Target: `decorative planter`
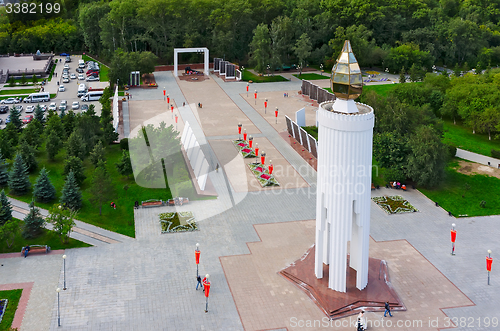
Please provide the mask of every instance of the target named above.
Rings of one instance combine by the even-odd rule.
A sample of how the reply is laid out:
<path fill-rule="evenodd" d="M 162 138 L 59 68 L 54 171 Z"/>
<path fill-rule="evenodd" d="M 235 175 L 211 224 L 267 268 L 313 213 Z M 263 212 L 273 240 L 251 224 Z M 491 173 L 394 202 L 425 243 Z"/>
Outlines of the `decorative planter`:
<path fill-rule="evenodd" d="M 265 166 L 260 163 L 249 163 L 248 166 L 262 187 L 279 186 L 280 186 L 279 182 L 275 179 L 274 175 L 270 174 L 268 170 Z"/>
<path fill-rule="evenodd" d="M 244 158 L 254 158 L 256 157 L 255 153 L 253 149 L 249 148 L 248 142 L 243 140 L 234 140 L 233 143 L 234 145 L 239 151 Z"/>
<path fill-rule="evenodd" d="M 393 196 L 373 197 L 372 200 L 388 214 L 397 214 L 413 212 L 419 211 L 413 206 L 405 199 L 401 196 Z"/>
<path fill-rule="evenodd" d="M 170 212 L 168 213 L 162 213 L 158 216 L 160 217 L 161 231 L 162 233 L 183 232 L 187 232 L 194 231 L 198 230 L 197 224 L 193 215 L 192 212 Z"/>
<path fill-rule="evenodd" d="M 142 207 L 155 207 L 164 205 L 162 200 L 148 200 L 146 201 L 142 201 L 141 204 Z"/>

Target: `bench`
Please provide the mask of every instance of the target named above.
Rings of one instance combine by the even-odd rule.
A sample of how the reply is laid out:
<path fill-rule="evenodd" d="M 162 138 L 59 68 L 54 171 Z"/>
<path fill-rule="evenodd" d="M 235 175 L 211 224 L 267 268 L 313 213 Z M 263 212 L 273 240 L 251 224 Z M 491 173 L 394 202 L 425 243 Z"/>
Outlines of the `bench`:
<path fill-rule="evenodd" d="M 143 201 L 142 200 L 141 205 L 143 208 L 152 207 L 162 206 L 163 205 L 163 201 L 161 200 L 159 201 Z"/>
<path fill-rule="evenodd" d="M 28 255 L 32 253 L 39 252 L 49 253 L 51 249 L 49 246 L 45 245 L 30 245 L 29 248 L 30 248 L 28 254 Z M 25 245 L 21 250 L 21 254 L 24 255 L 25 249 Z"/>
<path fill-rule="evenodd" d="M 178 198 L 170 199 L 167 202 L 168 207 L 169 206 L 173 206 L 177 205 L 181 206 L 189 203 L 189 199 L 188 198 L 176 197 Z"/>
<path fill-rule="evenodd" d="M 371 186 L 371 190 L 375 190 L 375 188 L 376 188 L 374 184 L 372 182 Z"/>

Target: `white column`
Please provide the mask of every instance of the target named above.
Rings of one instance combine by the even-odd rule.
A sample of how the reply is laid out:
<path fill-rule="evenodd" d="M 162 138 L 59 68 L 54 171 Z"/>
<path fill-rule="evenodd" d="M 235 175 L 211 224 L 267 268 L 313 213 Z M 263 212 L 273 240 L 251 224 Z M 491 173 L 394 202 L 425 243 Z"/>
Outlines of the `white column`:
<path fill-rule="evenodd" d="M 174 77 L 178 77 L 178 50 L 174 49 Z"/>
<path fill-rule="evenodd" d="M 208 76 L 209 74 L 209 50 L 207 49 L 205 49 L 204 54 L 204 74 Z"/>

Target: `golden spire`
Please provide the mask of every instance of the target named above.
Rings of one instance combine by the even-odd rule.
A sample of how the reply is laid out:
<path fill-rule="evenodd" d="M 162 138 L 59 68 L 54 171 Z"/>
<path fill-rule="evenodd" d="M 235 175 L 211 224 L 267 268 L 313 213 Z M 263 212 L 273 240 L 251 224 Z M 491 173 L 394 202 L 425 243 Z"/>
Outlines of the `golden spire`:
<path fill-rule="evenodd" d="M 349 99 L 356 99 L 362 92 L 363 81 L 361 71 L 352 50 L 351 45 L 349 40 L 346 40 L 341 53 L 338 58 L 332 70 L 331 85 L 332 91 L 337 98 L 348 100 Z"/>

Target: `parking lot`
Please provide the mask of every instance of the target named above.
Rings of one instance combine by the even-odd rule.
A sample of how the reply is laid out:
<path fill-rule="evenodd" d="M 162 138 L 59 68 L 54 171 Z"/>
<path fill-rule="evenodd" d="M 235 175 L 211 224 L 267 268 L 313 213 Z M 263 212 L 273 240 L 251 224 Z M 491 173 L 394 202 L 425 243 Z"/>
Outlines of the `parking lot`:
<path fill-rule="evenodd" d="M 66 113 L 72 109 L 72 105 L 74 101 L 79 101 L 79 108 L 73 111 L 76 113 L 81 113 L 81 106 L 85 104 L 89 106 L 93 103 L 97 115 L 100 116 L 101 108 L 99 101 L 84 102 L 77 96 L 78 86 L 83 83 L 89 88 L 98 89 L 102 89 L 109 85 L 109 83 L 96 81 L 90 82 L 78 79 L 78 73 L 76 70 L 78 67 L 78 62 L 81 58 L 81 56 L 72 55 L 71 58 L 71 62 L 65 63 L 65 57 L 57 56 L 54 58 L 59 60 L 58 61 L 52 80 L 44 86 L 44 91 L 52 94 L 56 94 L 56 97 L 45 103 L 39 103 L 47 106 L 47 111 L 50 104 L 54 102 L 57 106 L 57 113 L 60 114 L 59 108 L 61 101 L 66 100 L 67 104 Z M 63 69 L 65 64 L 69 64 L 69 74 L 76 74 L 76 79 L 70 79 L 68 83 L 63 83 Z M 33 115 L 33 113 L 26 113 L 27 106 L 35 104 L 21 102 L 21 103 L 16 104 L 22 106 L 21 119 L 24 119 L 26 115 Z M 2 130 L 6 126 L 5 121 L 9 113 L 5 114 L 0 114 L 1 123 L 0 127 Z M 60 84 L 64 86 L 65 91 L 59 91 Z M 87 68 L 84 68 L 84 77 L 86 77 Z M 8 105 L 9 109 L 13 105 Z"/>

